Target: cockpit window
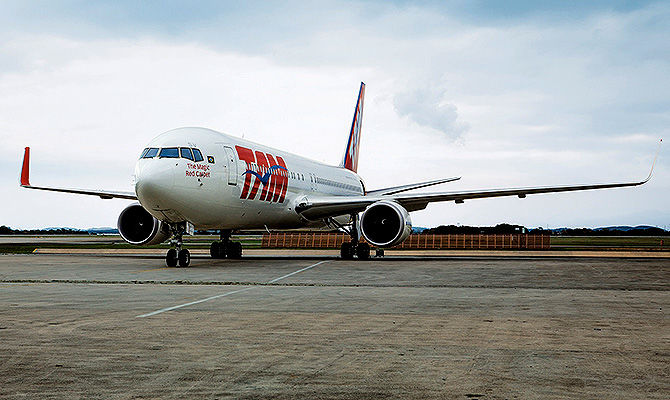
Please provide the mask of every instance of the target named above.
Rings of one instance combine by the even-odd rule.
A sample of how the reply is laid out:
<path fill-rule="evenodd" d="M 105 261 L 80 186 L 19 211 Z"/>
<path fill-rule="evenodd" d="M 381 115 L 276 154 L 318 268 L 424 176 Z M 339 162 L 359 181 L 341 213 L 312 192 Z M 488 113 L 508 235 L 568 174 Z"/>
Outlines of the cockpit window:
<path fill-rule="evenodd" d="M 152 158 L 156 156 L 158 152 L 158 148 L 146 148 L 142 155 L 142 158 Z"/>
<path fill-rule="evenodd" d="M 194 148 L 192 149 L 193 151 L 194 161 L 197 162 L 203 161 L 203 157 L 202 154 L 199 149 Z"/>
<path fill-rule="evenodd" d="M 185 158 L 193 161 L 194 159 L 190 148 L 180 148 L 180 153 L 182 158 Z"/>
<path fill-rule="evenodd" d="M 140 159 L 144 157 L 144 156 L 147 152 L 150 149 L 146 148 L 145 148 L 142 152 L 139 158 L 140 158 Z"/>
<path fill-rule="evenodd" d="M 172 148 L 163 148 L 160 150 L 159 157 L 162 158 L 179 158 L 179 153 L 178 149 L 176 147 Z"/>

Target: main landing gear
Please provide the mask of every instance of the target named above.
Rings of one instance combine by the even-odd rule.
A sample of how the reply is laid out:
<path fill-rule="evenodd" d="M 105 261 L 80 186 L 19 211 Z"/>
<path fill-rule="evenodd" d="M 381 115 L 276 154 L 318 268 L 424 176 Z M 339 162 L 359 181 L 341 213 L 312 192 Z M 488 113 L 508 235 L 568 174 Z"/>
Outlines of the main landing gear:
<path fill-rule="evenodd" d="M 172 234 L 172 237 L 169 244 L 174 248 L 169 249 L 166 255 L 166 265 L 169 267 L 189 267 L 191 258 L 190 253 L 187 249 L 183 249 L 183 236 L 186 230 L 186 223 L 180 223 L 178 224 L 170 225 L 170 229 Z"/>
<path fill-rule="evenodd" d="M 371 250 L 369 244 L 364 242 L 359 242 L 358 229 L 358 215 L 356 214 L 351 215 L 352 225 L 348 228 L 347 228 L 339 224 L 334 220 L 330 220 L 341 229 L 351 236 L 351 241 L 342 243 L 340 255 L 342 259 L 354 259 L 355 256 L 360 260 L 365 260 L 369 259 Z"/>
<path fill-rule="evenodd" d="M 353 259 L 355 255 L 359 260 L 366 260 L 370 258 L 370 254 L 371 250 L 369 244 L 362 242 L 357 242 L 353 241 L 342 243 L 341 250 L 341 259 Z"/>
<path fill-rule="evenodd" d="M 220 241 L 216 241 L 211 244 L 210 249 L 210 254 L 212 258 L 218 259 L 229 258 L 234 259 L 238 259 L 242 257 L 242 246 L 240 242 L 234 242 L 230 241 L 231 231 L 229 230 L 222 230 L 220 234 Z"/>

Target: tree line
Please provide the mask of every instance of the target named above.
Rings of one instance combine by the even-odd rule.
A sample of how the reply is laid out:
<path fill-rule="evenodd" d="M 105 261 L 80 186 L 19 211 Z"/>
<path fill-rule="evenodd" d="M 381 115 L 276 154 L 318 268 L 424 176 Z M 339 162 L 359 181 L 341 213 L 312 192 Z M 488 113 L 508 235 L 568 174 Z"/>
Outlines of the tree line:
<path fill-rule="evenodd" d="M 541 227 L 535 228 L 527 228 L 521 225 L 507 224 L 499 224 L 495 226 L 485 226 L 443 225 L 433 228 L 426 229 L 420 232 L 420 234 L 519 234 L 524 233 L 549 235 L 558 236 L 658 236 L 669 235 L 670 231 L 667 231 L 661 228 L 648 226 L 634 227 L 588 228 L 569 228 L 545 229 Z"/>

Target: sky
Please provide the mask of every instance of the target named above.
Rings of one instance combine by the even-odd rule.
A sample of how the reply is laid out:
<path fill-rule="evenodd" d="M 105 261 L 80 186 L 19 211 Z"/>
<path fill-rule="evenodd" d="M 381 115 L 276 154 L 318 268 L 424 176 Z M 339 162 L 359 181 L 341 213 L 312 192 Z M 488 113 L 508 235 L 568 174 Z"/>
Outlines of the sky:
<path fill-rule="evenodd" d="M 430 189 L 443 191 L 629 181 L 646 178 L 660 139 L 665 137 L 652 180 L 642 187 L 509 198 L 430 204 L 426 210 L 411 213 L 414 226 L 519 224 L 529 227 L 587 227 L 648 224 L 670 229 L 670 75 L 670 1 L 436 1 L 414 2 L 394 1 L 236 2 L 214 1 L 0 1 L 0 224 L 15 228 L 116 226 L 116 219 L 128 201 L 20 189 L 18 182 L 24 146 L 31 146 L 31 184 L 130 191 L 135 160 L 148 142 L 160 133 L 181 126 L 203 126 L 336 165 L 342 156 L 360 82 L 367 83 L 359 171 L 369 189 L 455 176 L 463 179 Z"/>

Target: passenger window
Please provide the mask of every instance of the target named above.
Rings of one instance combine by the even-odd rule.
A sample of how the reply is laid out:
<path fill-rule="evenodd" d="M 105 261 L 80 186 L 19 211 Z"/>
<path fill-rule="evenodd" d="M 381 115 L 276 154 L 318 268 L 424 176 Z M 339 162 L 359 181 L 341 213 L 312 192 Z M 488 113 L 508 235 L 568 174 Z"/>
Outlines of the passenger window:
<path fill-rule="evenodd" d="M 184 158 L 188 159 L 193 161 L 194 159 L 190 148 L 180 148 L 181 157 Z"/>
<path fill-rule="evenodd" d="M 158 153 L 158 148 L 148 148 L 146 152 L 143 154 L 143 158 L 151 158 L 155 157 Z"/>
<path fill-rule="evenodd" d="M 194 148 L 192 149 L 193 151 L 194 161 L 197 162 L 203 161 L 203 157 L 202 154 L 199 149 Z"/>
<path fill-rule="evenodd" d="M 179 153 L 178 149 L 176 147 L 172 148 L 163 148 L 161 149 L 159 154 L 159 158 L 179 158 Z"/>

